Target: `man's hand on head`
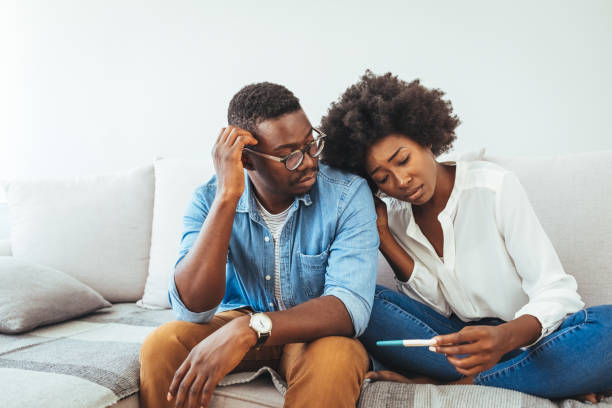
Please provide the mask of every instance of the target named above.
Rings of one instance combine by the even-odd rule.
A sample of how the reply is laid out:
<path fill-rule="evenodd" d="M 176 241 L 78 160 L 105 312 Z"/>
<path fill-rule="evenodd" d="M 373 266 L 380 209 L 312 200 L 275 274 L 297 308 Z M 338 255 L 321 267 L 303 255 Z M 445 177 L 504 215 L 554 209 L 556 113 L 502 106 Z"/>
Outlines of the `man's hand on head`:
<path fill-rule="evenodd" d="M 257 144 L 258 142 L 248 131 L 232 126 L 222 129 L 214 145 L 212 153 L 215 171 L 218 178 L 218 191 L 219 195 L 239 199 L 243 192 L 245 187 L 244 177 L 243 151 L 244 147 Z"/>
<path fill-rule="evenodd" d="M 239 364 L 247 353 L 257 343 L 257 335 L 249 326 L 249 316 L 244 316 L 233 320 L 219 329 L 195 346 L 176 372 L 169 389 L 168 396 L 168 401 L 175 400 L 175 408 L 192 408 L 207 407 L 212 397 L 213 392 L 219 381 Z"/>

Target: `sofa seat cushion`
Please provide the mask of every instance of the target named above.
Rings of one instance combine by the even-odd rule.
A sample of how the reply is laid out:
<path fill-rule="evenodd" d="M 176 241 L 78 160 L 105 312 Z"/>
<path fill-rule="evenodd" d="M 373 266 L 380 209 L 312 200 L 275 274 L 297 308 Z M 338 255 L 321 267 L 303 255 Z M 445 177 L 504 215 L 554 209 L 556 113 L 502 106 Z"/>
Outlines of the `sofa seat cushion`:
<path fill-rule="evenodd" d="M 568 408 L 587 407 L 588 405 L 571 399 L 559 400 L 554 401 L 515 391 L 498 388 L 475 385 L 450 385 L 440 386 L 420 384 L 406 384 L 382 381 L 378 382 L 366 383 L 362 389 L 361 395 L 357 408 L 415 407 L 459 407 L 482 408 L 496 407 L 529 408 Z M 612 406 L 612 397 L 608 396 L 597 406 L 603 408 Z"/>
<path fill-rule="evenodd" d="M 116 304 L 111 307 L 71 321 L 37 329 L 26 334 L 16 335 L 0 335 L 0 383 L 3 391 L 0 395 L 0 407 L 11 408 L 36 406 L 88 408 L 104 408 L 139 391 L 139 351 L 144 338 L 158 326 L 173 319 L 171 310 L 151 311 L 142 309 L 133 304 Z"/>

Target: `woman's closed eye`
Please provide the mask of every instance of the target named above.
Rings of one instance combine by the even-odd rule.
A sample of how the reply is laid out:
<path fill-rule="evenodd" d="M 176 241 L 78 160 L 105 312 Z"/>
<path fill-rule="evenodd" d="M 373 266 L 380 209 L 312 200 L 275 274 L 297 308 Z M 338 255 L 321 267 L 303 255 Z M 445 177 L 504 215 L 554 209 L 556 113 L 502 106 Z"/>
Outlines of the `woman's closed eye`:
<path fill-rule="evenodd" d="M 402 166 L 408 162 L 410 158 L 410 155 L 407 155 L 404 159 L 399 162 L 399 165 Z"/>
<path fill-rule="evenodd" d="M 383 178 L 378 180 L 373 180 L 378 184 L 383 184 L 388 180 L 388 176 L 384 176 Z"/>

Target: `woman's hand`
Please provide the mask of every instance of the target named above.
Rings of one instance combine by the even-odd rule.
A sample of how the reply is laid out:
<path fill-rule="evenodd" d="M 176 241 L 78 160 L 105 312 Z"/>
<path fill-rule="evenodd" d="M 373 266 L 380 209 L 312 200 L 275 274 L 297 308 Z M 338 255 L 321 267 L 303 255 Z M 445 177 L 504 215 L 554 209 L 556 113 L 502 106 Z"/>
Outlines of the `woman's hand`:
<path fill-rule="evenodd" d="M 508 344 L 508 334 L 505 326 L 502 325 L 498 326 L 467 326 L 458 332 L 434 337 L 436 341 L 436 346 L 430 347 L 430 350 L 439 353 L 446 354 L 448 361 L 455 366 L 458 372 L 466 376 L 472 376 L 492 368 L 499 362 L 503 355 L 512 350 Z M 468 356 L 458 357 L 461 355 L 466 355 Z"/>
<path fill-rule="evenodd" d="M 388 226 L 388 222 L 387 209 L 386 205 L 381 199 L 376 196 L 373 196 L 374 200 L 375 208 L 377 216 L 377 228 L 380 236 L 382 237 L 389 232 Z"/>

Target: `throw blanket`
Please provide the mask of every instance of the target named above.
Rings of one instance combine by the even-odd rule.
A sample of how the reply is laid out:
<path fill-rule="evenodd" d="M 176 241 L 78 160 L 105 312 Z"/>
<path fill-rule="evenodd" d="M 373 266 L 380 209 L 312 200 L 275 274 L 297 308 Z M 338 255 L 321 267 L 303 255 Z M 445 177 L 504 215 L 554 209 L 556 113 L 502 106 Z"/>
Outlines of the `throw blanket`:
<path fill-rule="evenodd" d="M 133 304 L 116 304 L 111 308 L 102 310 L 82 318 L 41 328 L 22 335 L 0 335 L 0 407 L 4 408 L 37 406 L 58 407 L 102 408 L 112 404 L 139 391 L 139 351 L 144 338 L 159 325 L 175 318 L 171 310 L 145 310 Z"/>
<path fill-rule="evenodd" d="M 133 304 L 114 304 L 112 308 L 102 310 L 87 316 L 66 322 L 41 328 L 22 335 L 0 335 L 0 408 L 18 408 L 34 406 L 71 408 L 105 408 L 139 391 L 139 350 L 146 336 L 158 326 L 175 318 L 171 310 L 145 310 Z M 559 407 L 566 408 L 587 406 L 574 400 L 552 401 L 513 391 L 481 386 L 442 386 L 402 384 L 387 382 L 364 383 L 358 408 L 399 407 L 452 407 L 456 406 L 483 407 Z M 273 386 L 283 395 L 286 390 L 286 384 L 277 372 L 265 367 L 256 372 L 230 374 L 219 385 L 248 383 L 256 379 L 255 384 L 261 387 L 264 381 Z M 240 404 L 240 388 L 235 389 L 239 395 L 233 397 L 232 387 L 228 387 L 225 392 L 219 389 L 214 393 L 219 397 L 226 395 Z M 261 406 L 282 406 L 282 399 L 274 399 L 267 405 L 257 398 L 252 401 Z M 599 407 L 612 407 L 612 398 L 607 398 Z"/>

